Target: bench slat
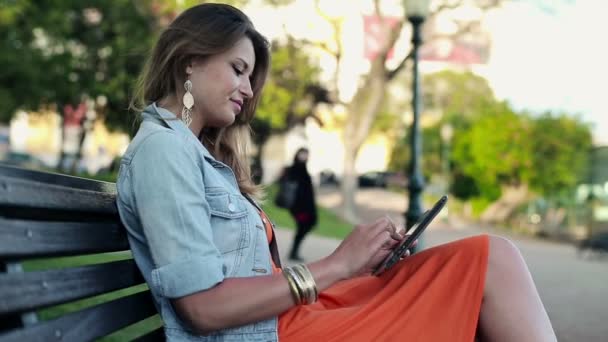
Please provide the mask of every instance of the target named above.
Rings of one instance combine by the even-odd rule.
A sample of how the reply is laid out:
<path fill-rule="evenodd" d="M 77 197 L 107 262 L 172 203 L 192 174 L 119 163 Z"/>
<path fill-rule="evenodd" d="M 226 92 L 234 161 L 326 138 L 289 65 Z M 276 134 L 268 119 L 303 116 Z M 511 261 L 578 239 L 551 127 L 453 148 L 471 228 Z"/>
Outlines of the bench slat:
<path fill-rule="evenodd" d="M 116 208 L 116 184 L 46 172 L 25 169 L 0 164 L 0 264 L 35 257 L 62 256 L 128 250 L 129 245 Z M 23 313 L 140 284 L 145 282 L 132 259 L 108 263 L 69 268 L 19 273 L 0 273 L 0 342 L 12 341 L 93 340 L 157 314 L 150 291 L 141 292 L 49 320 L 18 327 L 7 323 L 9 319 L 19 317 Z M 143 341 L 163 341 L 164 337 L 162 327 L 139 338 Z"/>
<path fill-rule="evenodd" d="M 0 173 L 0 207 L 4 207 L 3 215 L 11 215 L 10 211 L 18 208 L 40 210 L 40 209 L 90 213 L 95 214 L 117 214 L 117 209 L 115 203 L 115 193 L 103 192 L 65 187 L 53 184 L 36 182 L 28 179 L 21 179 L 8 177 Z M 32 211 L 31 215 L 36 218 L 36 211 Z"/>
<path fill-rule="evenodd" d="M 117 222 L 98 223 L 62 222 L 54 222 L 19 220 L 12 219 L 8 220 L 0 217 L 0 259 L 23 258 L 42 256 L 63 256 L 89 253 L 112 252 L 130 249 L 124 228 Z"/>
<path fill-rule="evenodd" d="M 164 330 L 162 327 L 148 333 L 133 340 L 133 342 L 157 342 L 164 341 L 166 340 L 164 332 Z"/>
<path fill-rule="evenodd" d="M 92 296 L 143 283 L 143 279 L 133 260 L 123 260 L 108 263 L 70 268 L 32 272 L 0 274 L 0 315 L 12 313 L 28 311 Z"/>
<path fill-rule="evenodd" d="M 59 340 L 66 341 L 89 341 L 109 334 L 117 330 L 155 315 L 156 311 L 150 293 L 146 291 L 130 296 L 122 298 L 80 311 L 71 313 L 56 319 L 42 322 L 38 324 L 6 333 L 0 335 L 0 342 L 9 342 L 38 341 L 42 342 Z"/>
<path fill-rule="evenodd" d="M 114 194 L 116 193 L 116 188 L 114 183 L 105 182 L 96 180 L 77 177 L 56 173 L 33 170 L 2 164 L 0 162 L 0 175 L 1 175 L 13 178 L 30 180 L 41 183 L 47 183 L 61 186 Z"/>

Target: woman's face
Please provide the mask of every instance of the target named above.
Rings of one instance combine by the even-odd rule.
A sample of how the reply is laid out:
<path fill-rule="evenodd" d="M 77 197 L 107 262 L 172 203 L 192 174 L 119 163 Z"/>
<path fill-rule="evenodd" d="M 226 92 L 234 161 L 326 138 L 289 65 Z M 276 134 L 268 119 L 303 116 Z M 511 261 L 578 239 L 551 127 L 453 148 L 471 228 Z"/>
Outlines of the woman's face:
<path fill-rule="evenodd" d="M 255 53 L 251 40 L 247 38 L 242 38 L 230 49 L 220 54 L 214 55 L 199 61 L 193 61 L 186 71 L 190 76 L 192 84 L 192 92 L 195 100 L 194 109 L 194 115 L 201 115 L 204 127 L 222 128 L 231 125 L 241 110 L 245 101 L 253 96 L 250 79 L 255 63 Z"/>
<path fill-rule="evenodd" d="M 301 162 L 306 163 L 308 159 L 308 152 L 306 151 L 300 151 L 297 155 L 297 159 Z"/>

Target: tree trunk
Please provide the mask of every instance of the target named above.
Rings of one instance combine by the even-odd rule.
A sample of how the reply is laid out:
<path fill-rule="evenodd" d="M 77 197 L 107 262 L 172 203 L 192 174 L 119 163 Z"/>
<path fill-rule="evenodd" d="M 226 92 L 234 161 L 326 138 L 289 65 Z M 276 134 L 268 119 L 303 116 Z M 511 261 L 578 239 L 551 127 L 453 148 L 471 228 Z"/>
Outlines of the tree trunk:
<path fill-rule="evenodd" d="M 356 211 L 355 193 L 358 186 L 358 182 L 355 164 L 358 153 L 362 145 L 368 137 L 372 125 L 381 107 L 385 94 L 387 83 L 384 66 L 377 61 L 372 66 L 367 82 L 358 90 L 350 104 L 348 110 L 349 116 L 347 117 L 344 132 L 344 173 L 341 187 L 342 197 L 342 209 L 343 217 L 350 222 L 358 222 Z"/>
<path fill-rule="evenodd" d="M 81 131 L 80 135 L 76 154 L 69 169 L 71 173 L 72 174 L 76 174 L 79 170 L 78 166 L 82 157 L 83 144 L 88 134 L 92 131 L 93 124 L 94 123 L 90 122 L 89 127 L 85 127 L 85 126 L 84 122 L 81 127 Z"/>
<path fill-rule="evenodd" d="M 342 215 L 345 220 L 352 223 L 358 222 L 358 218 L 356 212 L 356 206 L 355 197 L 358 186 L 358 181 L 355 169 L 355 162 L 357 151 L 353 151 L 351 144 L 346 143 L 347 138 L 345 142 L 344 168 L 343 178 L 341 182 L 342 206 Z"/>

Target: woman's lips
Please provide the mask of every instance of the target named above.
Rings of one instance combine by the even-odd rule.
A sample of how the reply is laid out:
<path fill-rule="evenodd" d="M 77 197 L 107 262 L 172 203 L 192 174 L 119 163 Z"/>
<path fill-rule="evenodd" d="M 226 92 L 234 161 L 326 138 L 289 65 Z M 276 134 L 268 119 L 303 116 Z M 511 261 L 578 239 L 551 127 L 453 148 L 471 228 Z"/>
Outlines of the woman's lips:
<path fill-rule="evenodd" d="M 231 103 L 232 101 L 234 107 L 237 114 L 240 113 L 240 112 L 242 108 L 242 102 L 241 102 L 237 100 L 231 100 Z"/>

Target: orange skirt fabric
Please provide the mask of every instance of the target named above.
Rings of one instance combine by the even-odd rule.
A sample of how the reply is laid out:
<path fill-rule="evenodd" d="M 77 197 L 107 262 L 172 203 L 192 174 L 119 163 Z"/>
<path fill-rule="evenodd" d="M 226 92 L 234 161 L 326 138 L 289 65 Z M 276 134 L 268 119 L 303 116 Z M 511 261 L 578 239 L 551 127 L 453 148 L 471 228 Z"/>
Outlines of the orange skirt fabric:
<path fill-rule="evenodd" d="M 441 341 L 474 341 L 485 283 L 489 243 L 488 235 L 480 235 L 428 249 L 407 258 L 379 277 L 370 276 L 357 278 L 337 283 L 319 295 L 319 300 L 311 305 L 293 307 L 279 317 L 279 342 L 338 341 L 422 341 L 426 342 Z"/>

